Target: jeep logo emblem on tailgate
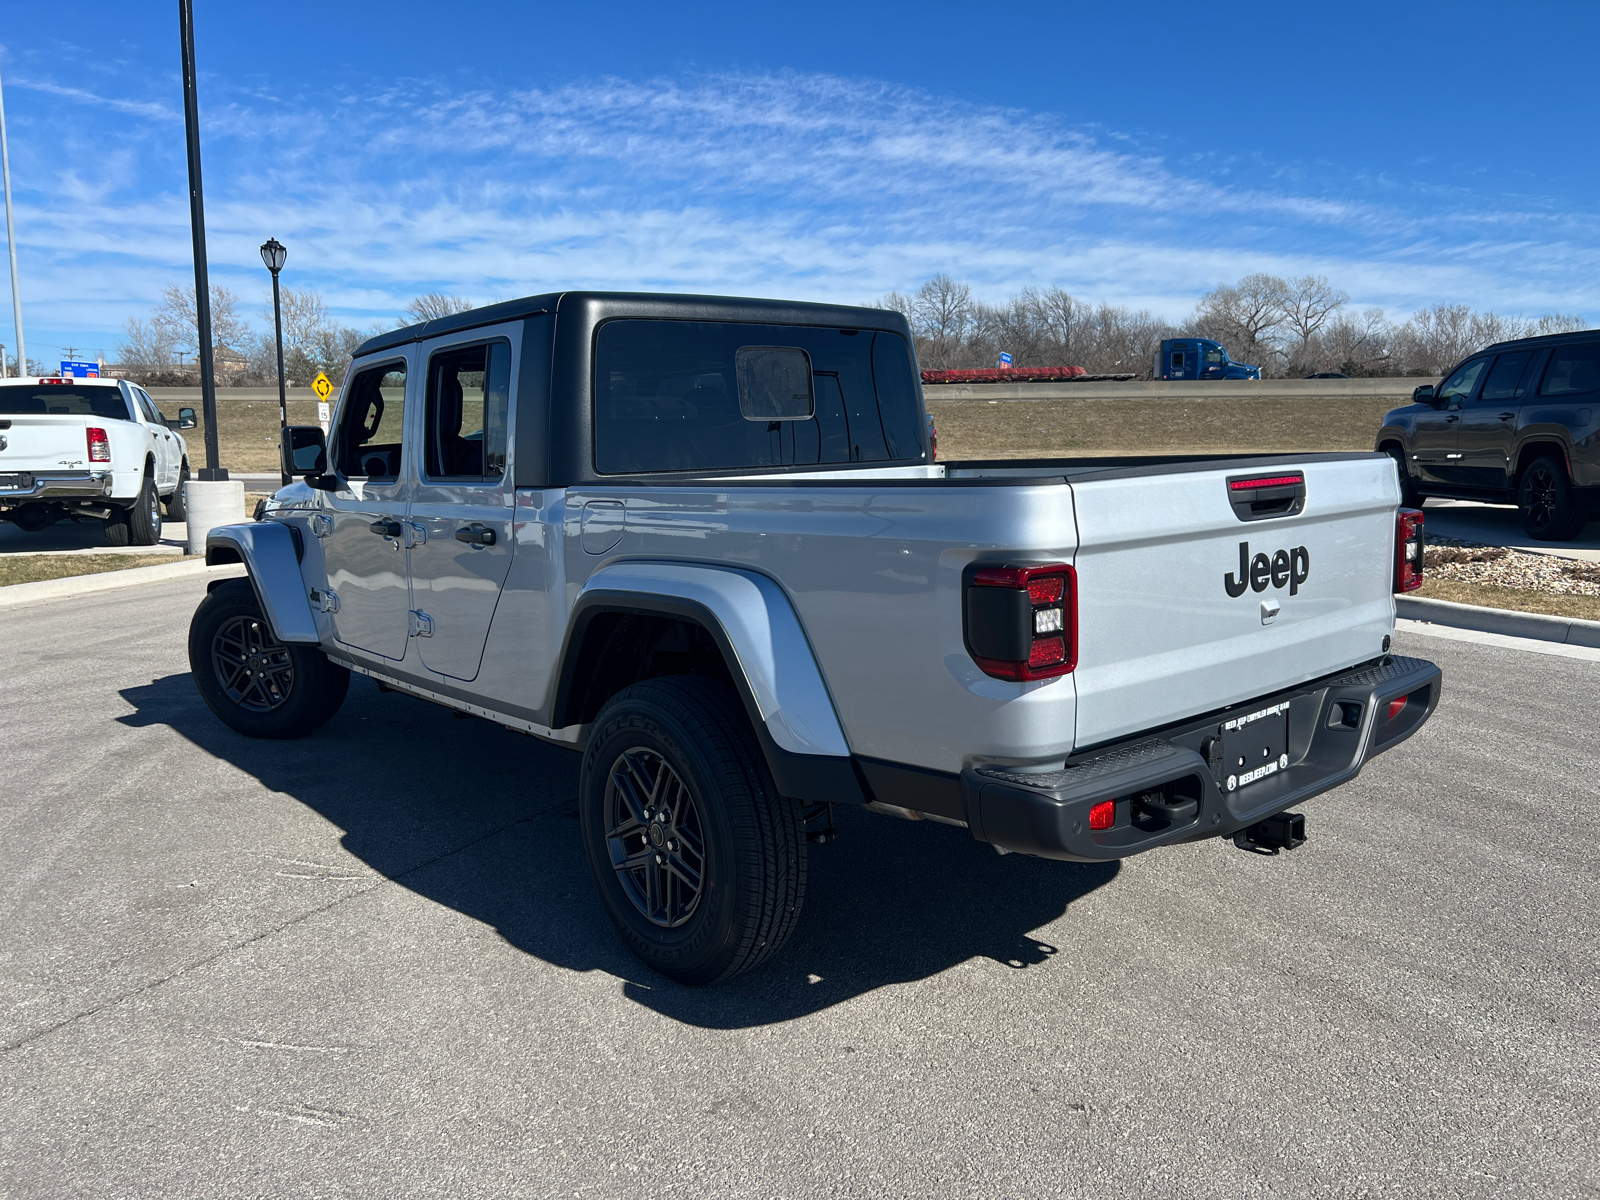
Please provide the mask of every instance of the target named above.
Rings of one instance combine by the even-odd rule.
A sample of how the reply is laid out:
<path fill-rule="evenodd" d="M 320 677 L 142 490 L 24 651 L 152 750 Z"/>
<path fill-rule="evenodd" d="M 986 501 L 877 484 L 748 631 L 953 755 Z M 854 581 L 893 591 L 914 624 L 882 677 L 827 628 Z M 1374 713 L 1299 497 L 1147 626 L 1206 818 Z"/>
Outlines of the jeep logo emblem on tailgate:
<path fill-rule="evenodd" d="M 1269 585 L 1280 589 L 1287 585 L 1292 596 L 1309 577 L 1309 551 L 1304 545 L 1290 550 L 1279 549 L 1270 556 L 1263 552 L 1251 557 L 1248 542 L 1240 542 L 1239 547 L 1240 562 L 1237 575 L 1231 572 L 1224 575 L 1224 584 L 1228 595 L 1235 598 L 1243 595 L 1247 589 L 1262 593 Z"/>

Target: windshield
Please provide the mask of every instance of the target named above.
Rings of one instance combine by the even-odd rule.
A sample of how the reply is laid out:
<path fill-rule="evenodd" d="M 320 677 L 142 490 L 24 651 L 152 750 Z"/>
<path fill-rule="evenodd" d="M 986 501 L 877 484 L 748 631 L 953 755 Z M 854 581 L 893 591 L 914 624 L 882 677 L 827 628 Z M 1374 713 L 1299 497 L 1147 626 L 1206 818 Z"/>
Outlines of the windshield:
<path fill-rule="evenodd" d="M 21 386 L 0 386 L 0 415 L 59 415 L 92 416 L 104 419 L 127 420 L 130 416 L 127 404 L 119 388 L 114 385 L 27 385 Z"/>

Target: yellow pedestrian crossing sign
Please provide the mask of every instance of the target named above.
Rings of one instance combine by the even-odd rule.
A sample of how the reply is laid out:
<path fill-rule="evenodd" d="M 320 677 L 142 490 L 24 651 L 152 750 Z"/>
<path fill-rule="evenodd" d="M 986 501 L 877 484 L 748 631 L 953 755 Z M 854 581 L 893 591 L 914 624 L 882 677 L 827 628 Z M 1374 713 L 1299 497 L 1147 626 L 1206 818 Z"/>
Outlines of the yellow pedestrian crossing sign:
<path fill-rule="evenodd" d="M 331 392 L 333 386 L 325 373 L 319 372 L 310 385 L 320 401 L 325 401 Z"/>

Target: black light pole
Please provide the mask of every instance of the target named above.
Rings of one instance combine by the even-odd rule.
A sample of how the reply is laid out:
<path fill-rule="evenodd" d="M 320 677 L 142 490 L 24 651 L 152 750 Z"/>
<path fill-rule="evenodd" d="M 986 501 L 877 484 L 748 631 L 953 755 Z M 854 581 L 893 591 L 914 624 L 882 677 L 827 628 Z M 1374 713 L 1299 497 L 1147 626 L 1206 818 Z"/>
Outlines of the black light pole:
<path fill-rule="evenodd" d="M 205 420 L 206 467 L 199 472 L 199 480 L 227 480 L 227 471 L 219 466 L 215 378 L 203 208 L 193 28 L 192 0 L 179 0 L 179 8 L 191 218 L 196 288 L 196 303 L 203 411 Z"/>
<path fill-rule="evenodd" d="M 282 431 L 287 428 L 286 387 L 284 367 L 279 274 L 286 260 L 287 249 L 273 237 L 260 247 L 261 258 L 272 275 L 277 360 L 277 373 L 280 397 L 280 446 Z M 280 464 L 282 486 L 286 487 L 292 482 L 284 464 Z"/>

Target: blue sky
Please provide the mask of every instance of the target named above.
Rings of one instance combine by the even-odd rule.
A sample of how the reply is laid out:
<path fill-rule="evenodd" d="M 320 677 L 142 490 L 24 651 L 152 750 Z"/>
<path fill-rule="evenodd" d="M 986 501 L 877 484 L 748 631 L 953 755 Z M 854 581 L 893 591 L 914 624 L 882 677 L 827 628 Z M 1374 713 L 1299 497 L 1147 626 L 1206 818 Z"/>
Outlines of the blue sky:
<path fill-rule="evenodd" d="M 366 4 L 197 0 L 197 46 L 211 277 L 237 291 L 254 318 L 271 293 L 255 247 L 272 234 L 290 246 L 286 284 L 317 287 L 345 323 L 391 326 L 411 295 L 441 289 L 482 302 L 567 287 L 663 289 L 862 301 L 946 270 L 990 299 L 1045 285 L 1181 318 L 1203 290 L 1251 271 L 1325 274 L 1356 300 L 1399 315 L 1442 300 L 1526 315 L 1560 311 L 1600 318 L 1600 167 L 1593 152 L 1596 4 L 1142 6 L 1014 4 Z M 68 344 L 114 357 L 124 320 L 145 314 L 166 284 L 192 282 L 175 3 L 11 5 L 0 29 L 28 350 L 47 361 Z M 0 308 L 0 340 L 12 343 L 8 304 Z"/>

